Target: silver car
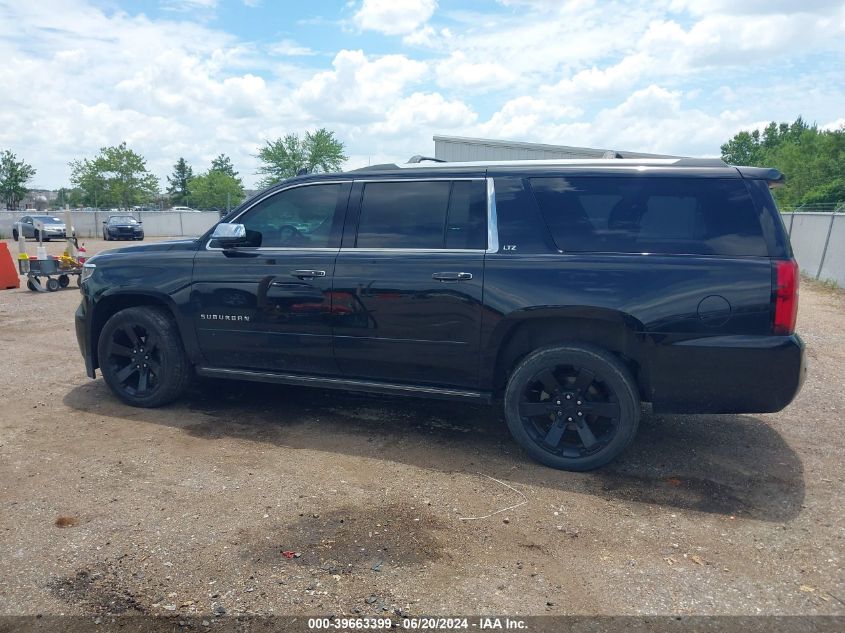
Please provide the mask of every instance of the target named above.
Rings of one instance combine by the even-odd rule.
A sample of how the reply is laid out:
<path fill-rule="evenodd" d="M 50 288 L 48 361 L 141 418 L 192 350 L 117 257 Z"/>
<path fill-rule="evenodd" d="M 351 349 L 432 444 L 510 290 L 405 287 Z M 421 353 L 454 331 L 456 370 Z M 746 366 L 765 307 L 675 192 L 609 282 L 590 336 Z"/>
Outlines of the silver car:
<path fill-rule="evenodd" d="M 66 228 L 64 221 L 58 217 L 43 215 L 37 215 L 33 216 L 24 216 L 19 221 L 23 234 L 24 238 L 34 237 L 37 241 L 41 237 L 44 241 L 48 241 L 53 238 L 58 239 L 65 239 L 67 235 Z M 12 234 L 14 239 L 17 240 L 19 236 L 18 231 L 19 224 L 17 223 L 13 227 Z M 43 223 L 43 236 L 39 236 L 39 230 L 36 226 L 36 222 Z"/>

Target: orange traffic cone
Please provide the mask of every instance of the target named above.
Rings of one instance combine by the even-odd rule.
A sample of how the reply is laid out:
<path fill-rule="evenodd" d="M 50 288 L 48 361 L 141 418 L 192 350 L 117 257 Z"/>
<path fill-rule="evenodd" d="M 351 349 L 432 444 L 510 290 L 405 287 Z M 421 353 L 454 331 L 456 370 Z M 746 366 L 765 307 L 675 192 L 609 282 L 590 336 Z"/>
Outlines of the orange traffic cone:
<path fill-rule="evenodd" d="M 11 289 L 20 287 L 20 279 L 7 245 L 4 241 L 0 241 L 0 289 Z"/>

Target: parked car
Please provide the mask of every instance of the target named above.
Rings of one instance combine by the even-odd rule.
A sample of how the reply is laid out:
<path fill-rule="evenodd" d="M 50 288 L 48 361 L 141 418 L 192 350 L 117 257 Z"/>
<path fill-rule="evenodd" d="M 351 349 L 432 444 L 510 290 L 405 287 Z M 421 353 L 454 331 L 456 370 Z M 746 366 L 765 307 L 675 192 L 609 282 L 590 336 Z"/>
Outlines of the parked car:
<path fill-rule="evenodd" d="M 114 240 L 144 240 L 144 234 L 142 222 L 132 216 L 126 215 L 114 215 L 103 221 L 103 239 L 107 241 Z"/>
<path fill-rule="evenodd" d="M 50 241 L 50 239 L 65 239 L 67 236 L 65 221 L 55 216 L 37 215 L 33 216 L 24 216 L 19 221 L 23 234 L 24 238 L 34 238 L 37 240 Z M 18 230 L 18 222 L 13 226 L 12 233 L 13 239 L 17 240 L 19 235 Z M 43 223 L 43 236 L 41 236 L 42 230 L 37 227 L 38 222 Z"/>
<path fill-rule="evenodd" d="M 781 410 L 797 395 L 805 375 L 803 342 L 795 332 L 799 277 L 789 240 L 769 190 L 784 178 L 776 169 L 731 166 L 711 159 L 603 160 L 385 165 L 339 174 L 307 175 L 288 180 L 251 198 L 200 238 L 108 251 L 86 262 L 75 329 L 90 378 L 99 367 L 108 386 L 125 403 L 143 408 L 164 405 L 181 395 L 192 375 L 501 404 L 512 436 L 539 462 L 558 468 L 582 471 L 604 465 L 625 450 L 637 430 L 642 402 L 650 402 L 657 413 L 761 413 Z"/>
<path fill-rule="evenodd" d="M 175 206 L 170 209 L 170 211 L 177 212 L 194 212 L 192 213 L 200 212 L 196 209 L 195 209 L 185 206 Z"/>

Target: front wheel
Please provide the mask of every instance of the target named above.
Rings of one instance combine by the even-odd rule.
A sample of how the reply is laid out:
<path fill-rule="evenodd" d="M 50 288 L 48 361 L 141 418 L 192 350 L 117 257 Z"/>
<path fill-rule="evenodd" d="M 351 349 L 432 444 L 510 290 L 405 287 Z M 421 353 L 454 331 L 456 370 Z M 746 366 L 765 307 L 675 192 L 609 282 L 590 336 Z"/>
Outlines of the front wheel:
<path fill-rule="evenodd" d="M 18 233 L 17 229 L 13 229 L 12 234 L 13 239 L 14 241 L 18 241 L 19 237 L 19 233 Z"/>
<path fill-rule="evenodd" d="M 178 398 L 184 391 L 190 379 L 191 369 L 181 341 L 176 323 L 165 309 L 156 307 L 131 307 L 118 312 L 107 321 L 100 335 L 98 346 L 98 360 L 104 379 L 113 392 L 124 402 L 133 406 L 149 408 L 164 405 Z"/>
<path fill-rule="evenodd" d="M 632 441 L 639 423 L 640 402 L 635 383 L 628 370 L 615 356 L 597 347 L 575 344 L 565 344 L 539 349 L 523 359 L 510 376 L 504 398 L 505 415 L 510 432 L 519 444 L 537 461 L 558 469 L 581 471 L 597 468 L 616 458 Z"/>

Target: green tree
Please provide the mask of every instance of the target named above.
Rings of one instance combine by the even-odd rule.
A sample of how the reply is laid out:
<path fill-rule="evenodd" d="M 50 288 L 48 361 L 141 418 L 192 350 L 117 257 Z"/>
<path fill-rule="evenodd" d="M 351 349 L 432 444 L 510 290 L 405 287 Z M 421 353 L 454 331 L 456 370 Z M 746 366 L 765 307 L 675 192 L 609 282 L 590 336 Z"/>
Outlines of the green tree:
<path fill-rule="evenodd" d="M 293 133 L 274 140 L 267 140 L 257 156 L 262 163 L 257 172 L 266 176 L 260 183 L 265 187 L 297 175 L 301 169 L 306 169 L 310 172 L 327 172 L 338 171 L 348 157 L 344 152 L 344 144 L 334 137 L 334 133 L 322 128 L 312 133 L 307 131 L 303 137 Z"/>
<path fill-rule="evenodd" d="M 191 194 L 189 187 L 189 183 L 193 176 L 193 172 L 192 168 L 183 157 L 180 157 L 174 166 L 174 170 L 171 176 L 167 176 L 168 184 L 167 192 L 172 201 L 182 205 L 186 205 Z"/>
<path fill-rule="evenodd" d="M 235 172 L 231 159 L 226 154 L 221 154 L 212 160 L 210 171 L 215 171 L 220 172 L 236 180 L 240 183 L 241 181 L 236 170 Z"/>
<path fill-rule="evenodd" d="M 772 167 L 777 168 L 786 175 L 786 184 L 774 191 L 775 198 L 783 206 L 796 206 L 819 202 L 835 203 L 845 201 L 845 128 L 836 131 L 822 130 L 798 117 L 793 123 L 770 122 L 763 130 L 741 131 L 721 147 L 723 160 L 731 164 Z"/>
<path fill-rule="evenodd" d="M 244 188 L 238 179 L 222 171 L 211 169 L 209 171 L 193 178 L 189 184 L 191 192 L 191 202 L 194 207 L 208 209 L 227 209 L 240 203 L 244 197 Z"/>
<path fill-rule="evenodd" d="M 32 166 L 17 158 L 10 150 L 0 151 L 0 196 L 8 209 L 17 209 L 21 201 L 28 191 L 27 184 L 34 176 L 36 171 Z"/>
<path fill-rule="evenodd" d="M 70 163 L 71 171 L 71 183 L 82 190 L 85 203 L 97 205 L 117 205 L 124 208 L 149 200 L 158 194 L 159 186 L 158 179 L 147 170 L 145 158 L 125 146 L 125 141 L 118 146 L 104 147 L 94 159 L 75 160 Z"/>

